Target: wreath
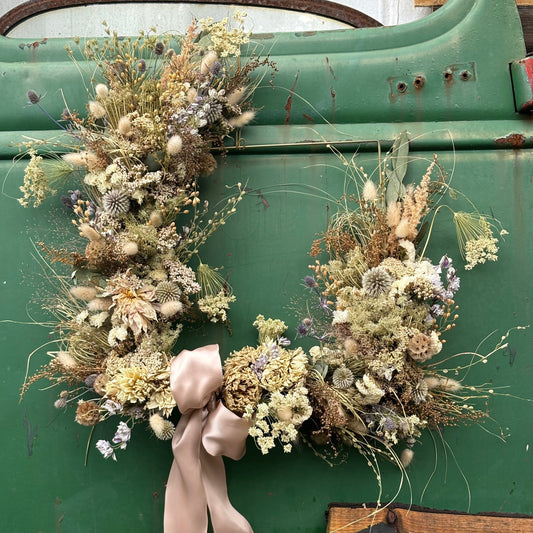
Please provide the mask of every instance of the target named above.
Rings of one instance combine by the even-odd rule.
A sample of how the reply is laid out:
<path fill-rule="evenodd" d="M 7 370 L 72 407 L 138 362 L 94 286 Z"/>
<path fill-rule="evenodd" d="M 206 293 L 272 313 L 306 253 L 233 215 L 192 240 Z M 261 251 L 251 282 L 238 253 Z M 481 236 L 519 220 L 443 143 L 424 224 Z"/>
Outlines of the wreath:
<path fill-rule="evenodd" d="M 444 253 L 437 262 L 426 257 L 426 249 L 440 211 L 451 214 L 467 269 L 497 259 L 498 239 L 506 233 L 496 220 L 477 211 L 454 210 L 446 201 L 458 197 L 436 156 L 417 185 L 405 185 L 409 144 L 407 133 L 401 135 L 377 168 L 377 177 L 369 178 L 362 168 L 336 151 L 347 171 L 345 192 L 324 234 L 312 244 L 310 272 L 301 279 L 306 296 L 297 327 L 297 339 L 307 339 L 307 348 L 292 347 L 283 321 L 258 315 L 253 325 L 258 331 L 258 344 L 232 352 L 222 366 L 216 344 L 172 354 L 184 326 L 204 319 L 229 326 L 227 312 L 235 296 L 221 271 L 201 262 L 200 247 L 235 211 L 246 190 L 240 182 L 228 187 L 229 197 L 219 206 L 211 206 L 200 197 L 200 180 L 217 168 L 213 152 L 224 152 L 224 138 L 248 124 L 256 116 L 250 102 L 258 77 L 253 71 L 276 70 L 271 61 L 252 55 L 242 62 L 240 48 L 250 40 L 242 26 L 243 14 L 236 14 L 236 27 L 209 19 L 192 23 L 183 37 L 140 34 L 136 39 L 122 38 L 108 29 L 108 38 L 80 43 L 67 51 L 90 81 L 87 117 L 67 108 L 58 120 L 47 113 L 42 97 L 30 89 L 27 103 L 45 113 L 62 130 L 60 139 L 23 142 L 21 157 L 28 156 L 20 204 L 37 206 L 50 194 L 77 176 L 80 182 L 61 198 L 83 243 L 75 250 L 38 243 L 47 262 L 68 266 L 68 275 L 54 269 L 56 294 L 45 305 L 56 318 L 57 349 L 47 352 L 52 360 L 26 380 L 23 390 L 44 377 L 60 388 L 54 407 L 64 409 L 74 404 L 76 423 L 92 427 L 112 417 L 120 418 L 114 435 L 95 444 L 104 458 L 117 460 L 117 451 L 127 448 L 133 426 L 146 420 L 157 439 L 171 439 L 174 458 L 166 493 L 165 531 L 206 531 L 208 506 L 214 531 L 251 531 L 250 525 L 228 502 L 222 454 L 239 460 L 248 434 L 265 455 L 278 443 L 287 454 L 297 441 L 304 441 L 327 460 L 347 446 L 364 455 L 380 483 L 378 459 L 385 456 L 405 472 L 423 429 L 480 420 L 488 415 L 474 406 L 473 399 L 494 395 L 492 388 L 470 386 L 450 376 L 445 364 L 456 356 L 435 359 L 459 316 L 455 296 L 461 283 L 451 257 Z M 482 362 L 506 346 L 507 333 L 487 355 L 469 352 L 470 362 L 460 369 Z M 176 428 L 170 416 L 177 405 L 182 415 Z"/>

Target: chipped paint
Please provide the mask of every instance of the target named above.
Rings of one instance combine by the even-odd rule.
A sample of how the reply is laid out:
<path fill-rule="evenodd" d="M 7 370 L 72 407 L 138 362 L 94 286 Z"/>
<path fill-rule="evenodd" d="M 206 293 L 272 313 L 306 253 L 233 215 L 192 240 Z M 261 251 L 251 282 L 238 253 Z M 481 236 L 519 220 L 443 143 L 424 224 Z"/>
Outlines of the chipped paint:
<path fill-rule="evenodd" d="M 330 58 L 326 57 L 326 64 L 328 68 L 330 74 L 333 78 L 336 82 L 337 81 L 337 77 L 336 77 L 332 67 L 329 61 L 329 59 Z"/>
<path fill-rule="evenodd" d="M 297 71 L 295 78 L 285 105 L 284 108 L 286 112 L 285 120 L 284 124 L 288 125 L 290 120 L 290 115 L 292 104 L 292 100 L 295 88 L 297 84 L 299 75 L 299 71 Z"/>
<path fill-rule="evenodd" d="M 523 147 L 526 142 L 526 138 L 523 134 L 517 133 L 511 133 L 504 137 L 499 138 L 495 139 L 495 143 L 504 146 L 518 149 Z"/>

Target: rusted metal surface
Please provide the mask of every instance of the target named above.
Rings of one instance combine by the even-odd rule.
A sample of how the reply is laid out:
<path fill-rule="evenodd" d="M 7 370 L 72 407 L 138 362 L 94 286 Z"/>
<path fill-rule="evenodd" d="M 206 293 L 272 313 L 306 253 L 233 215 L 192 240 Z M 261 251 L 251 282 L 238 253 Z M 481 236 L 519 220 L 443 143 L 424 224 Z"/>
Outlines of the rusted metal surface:
<path fill-rule="evenodd" d="M 382 26 L 379 22 L 365 14 L 353 8 L 325 0 L 188 0 L 184 2 L 180 0 L 164 0 L 168 3 L 177 3 L 226 4 L 284 9 L 318 15 L 342 22 L 356 28 Z M 0 34 L 5 35 L 20 23 L 36 15 L 50 11 L 78 6 L 84 6 L 96 4 L 145 3 L 144 0 L 30 0 L 15 7 L 0 18 Z"/>
<path fill-rule="evenodd" d="M 495 139 L 495 143 L 506 147 L 518 149 L 523 147 L 528 139 L 522 134 L 518 133 L 512 133 L 507 136 Z"/>

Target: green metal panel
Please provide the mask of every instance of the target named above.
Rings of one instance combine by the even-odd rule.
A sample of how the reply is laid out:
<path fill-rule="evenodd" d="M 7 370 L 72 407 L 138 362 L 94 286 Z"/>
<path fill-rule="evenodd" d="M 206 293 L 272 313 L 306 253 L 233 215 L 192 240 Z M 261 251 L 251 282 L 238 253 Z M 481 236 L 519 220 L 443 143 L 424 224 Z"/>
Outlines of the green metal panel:
<path fill-rule="evenodd" d="M 525 55 L 515 0 L 450 0 L 447 5 L 427 19 L 403 27 L 257 37 L 279 66 L 275 90 L 267 86 L 259 91 L 255 103 L 263 107 L 257 124 L 244 131 L 247 149 L 232 151 L 203 189 L 212 202 L 224 196 L 226 183 L 245 182 L 252 191 L 208 248 L 204 260 L 224 263 L 238 299 L 231 311 L 233 335 L 212 326 L 193 331 L 179 342 L 182 349 L 219 342 L 222 355 L 256 340 L 251 324 L 258 313 L 286 319 L 293 337 L 297 319 L 290 302 L 302 293 L 301 279 L 307 274 L 307 251 L 316 233 L 325 229 L 328 214 L 334 207 L 315 194 L 318 187 L 335 196 L 342 192 L 343 173 L 326 144 L 333 142 L 347 154 L 359 149 L 361 166 L 375 168 L 377 139 L 385 149 L 400 131 L 410 131 L 413 161 L 406 178 L 418 181 L 435 151 L 459 188 L 475 201 L 481 211 L 498 217 L 510 233 L 502 248 L 500 261 L 464 275 L 460 294 L 461 319 L 446 349 L 448 354 L 473 349 L 488 332 L 530 323 L 530 260 L 533 248 L 527 229 L 532 208 L 530 191 L 533 129 L 529 117 L 515 113 L 509 64 Z M 116 463 L 105 462 L 91 449 L 87 468 L 83 464 L 89 431 L 75 423 L 72 415 L 52 410 L 55 392 L 34 387 L 20 404 L 17 397 L 26 369 L 26 355 L 47 340 L 47 328 L 3 322 L 0 326 L 2 348 L 2 448 L 4 452 L 4 491 L 0 532 L 59 532 L 162 531 L 164 486 L 172 458 L 170 447 L 137 427 L 131 445 Z M 50 123 L 25 103 L 28 88 L 45 94 L 47 111 L 57 115 L 64 107 L 59 88 L 71 106 L 81 108 L 85 97 L 78 74 L 63 51 L 64 41 L 50 41 L 36 48 L 20 47 L 22 41 L 0 40 L 0 82 L 5 103 L 1 110 L 0 171 L 5 180 L 0 210 L 2 257 L 0 262 L 1 318 L 15 321 L 44 320 L 31 297 L 45 294 L 49 283 L 34 257 L 33 241 L 69 239 L 69 221 L 53 197 L 38 209 L 23 210 L 15 200 L 22 177 L 22 164 L 8 174 L 15 151 L 8 143 L 25 135 L 49 137 Z M 444 448 L 439 434 L 426 434 L 409 469 L 413 502 L 440 508 L 467 510 L 471 498 L 470 510 L 533 513 L 533 434 L 530 403 L 500 396 L 490 402 L 490 413 L 509 435 L 506 444 L 477 427 L 445 429 L 442 436 L 451 448 Z M 263 458 L 249 441 L 247 455 L 239 462 L 226 461 L 230 496 L 235 506 L 248 518 L 257 533 L 324 531 L 324 511 L 330 501 L 373 501 L 378 495 L 373 475 L 360 456 L 352 452 L 341 465 L 331 468 L 304 444 L 289 456 L 275 452 Z M 524 331 L 512 336 L 510 350 L 471 370 L 469 382 L 512 387 L 501 392 L 531 398 L 531 333 Z M 437 232 L 428 255 L 434 259 L 444 250 L 459 260 L 450 230 Z M 400 476 L 394 466 L 385 464 L 382 472 L 386 501 L 394 496 Z M 31 369 L 46 361 L 45 349 L 32 359 Z M 406 485 L 397 499 L 408 503 L 411 496 Z M 113 429 L 97 426 L 93 441 Z M 424 85 L 417 90 L 412 83 L 423 75 Z M 405 92 L 398 92 L 398 83 L 405 83 Z"/>

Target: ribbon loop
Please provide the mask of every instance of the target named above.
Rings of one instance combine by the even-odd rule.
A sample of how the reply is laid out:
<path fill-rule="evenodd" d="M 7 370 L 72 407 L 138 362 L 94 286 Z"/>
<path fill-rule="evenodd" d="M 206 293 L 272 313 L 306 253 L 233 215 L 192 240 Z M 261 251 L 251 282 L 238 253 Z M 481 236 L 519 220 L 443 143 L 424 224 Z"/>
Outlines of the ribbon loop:
<path fill-rule="evenodd" d="M 249 423 L 228 410 L 219 402 L 212 411 L 207 408 L 217 389 L 222 385 L 223 377 L 218 345 L 210 345 L 191 351 L 183 350 L 172 363 L 170 379 L 171 390 L 182 416 L 175 431 L 172 443 L 174 457 L 166 489 L 164 527 L 165 533 L 202 533 L 207 531 L 207 508 L 209 508 L 214 533 L 253 533 L 251 526 L 232 506 L 228 498 L 224 465 L 222 455 L 238 460 L 244 455 Z"/>

